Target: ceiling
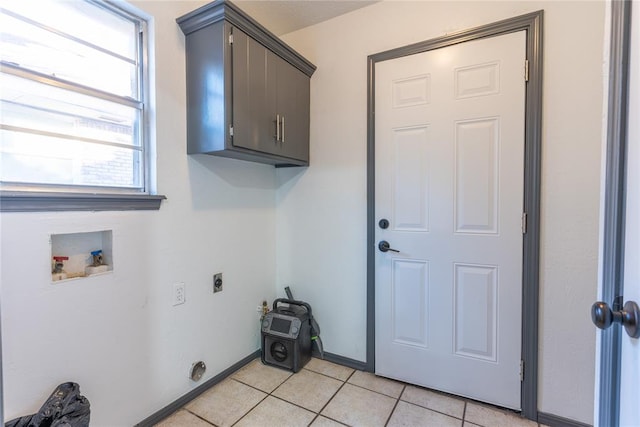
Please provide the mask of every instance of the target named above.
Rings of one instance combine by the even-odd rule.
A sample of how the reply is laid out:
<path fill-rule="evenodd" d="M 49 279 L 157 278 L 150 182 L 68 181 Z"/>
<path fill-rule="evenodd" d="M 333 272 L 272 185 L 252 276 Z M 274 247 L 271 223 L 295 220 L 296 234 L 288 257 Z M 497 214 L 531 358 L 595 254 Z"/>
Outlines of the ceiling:
<path fill-rule="evenodd" d="M 309 26 L 328 20 L 335 17 L 372 4 L 377 1 L 361 0 L 284 0 L 235 0 L 234 3 L 269 30 L 278 36 Z"/>

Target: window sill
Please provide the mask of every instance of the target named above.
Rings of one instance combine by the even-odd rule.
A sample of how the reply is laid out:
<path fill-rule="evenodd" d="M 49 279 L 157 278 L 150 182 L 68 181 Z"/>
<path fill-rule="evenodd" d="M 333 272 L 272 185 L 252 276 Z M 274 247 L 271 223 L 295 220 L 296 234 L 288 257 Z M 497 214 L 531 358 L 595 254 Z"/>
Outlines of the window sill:
<path fill-rule="evenodd" d="M 109 194 L 55 193 L 31 192 L 20 192 L 0 191 L 0 212 L 41 212 L 64 211 L 114 211 L 137 210 L 159 210 L 161 201 L 167 198 L 162 195 L 131 195 Z"/>

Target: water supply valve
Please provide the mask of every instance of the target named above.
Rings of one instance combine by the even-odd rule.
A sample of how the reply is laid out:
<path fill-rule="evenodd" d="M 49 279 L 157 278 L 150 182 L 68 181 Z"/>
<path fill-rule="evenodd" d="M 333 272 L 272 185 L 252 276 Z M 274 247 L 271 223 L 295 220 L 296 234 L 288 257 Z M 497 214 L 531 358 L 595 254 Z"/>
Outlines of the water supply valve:
<path fill-rule="evenodd" d="M 91 252 L 93 263 L 92 265 L 96 267 L 104 264 L 103 256 L 102 254 L 102 250 L 97 250 Z"/>
<path fill-rule="evenodd" d="M 66 256 L 53 256 L 54 266 L 52 272 L 52 280 L 55 281 L 67 279 L 67 275 L 63 268 L 64 266 L 64 262 L 70 258 Z"/>
<path fill-rule="evenodd" d="M 65 256 L 55 256 L 53 257 L 54 263 L 54 268 L 52 272 L 55 273 L 62 273 L 64 265 L 63 262 L 69 259 L 69 257 Z"/>
<path fill-rule="evenodd" d="M 109 266 L 105 262 L 103 255 L 103 251 L 101 250 L 90 251 L 92 264 L 85 266 L 85 275 L 89 276 L 95 274 L 99 273 L 103 273 L 109 270 Z"/>

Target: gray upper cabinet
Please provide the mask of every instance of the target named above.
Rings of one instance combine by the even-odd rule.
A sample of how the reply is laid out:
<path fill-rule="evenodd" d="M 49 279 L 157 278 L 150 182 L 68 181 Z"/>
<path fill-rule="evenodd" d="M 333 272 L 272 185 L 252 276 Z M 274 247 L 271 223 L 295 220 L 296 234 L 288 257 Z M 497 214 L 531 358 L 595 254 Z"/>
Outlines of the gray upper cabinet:
<path fill-rule="evenodd" d="M 316 67 L 228 1 L 217 1 L 176 19 L 186 37 L 187 107 L 187 150 L 188 154 L 203 153 L 283 166 L 303 166 L 309 164 L 309 84 Z"/>

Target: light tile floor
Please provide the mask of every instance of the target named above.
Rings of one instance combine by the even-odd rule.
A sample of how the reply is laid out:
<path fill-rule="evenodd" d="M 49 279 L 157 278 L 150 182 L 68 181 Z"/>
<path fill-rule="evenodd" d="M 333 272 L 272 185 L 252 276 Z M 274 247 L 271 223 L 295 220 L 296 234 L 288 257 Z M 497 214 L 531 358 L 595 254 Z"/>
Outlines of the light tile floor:
<path fill-rule="evenodd" d="M 253 427 L 310 426 L 314 427 L 353 426 L 374 427 L 378 426 L 493 427 L 539 427 L 538 423 L 521 418 L 518 414 L 487 405 L 387 379 L 322 360 L 314 358 L 299 372 L 294 375 L 290 372 L 262 364 L 259 358 L 253 361 L 160 423 L 157 427 L 181 427 L 185 426 L 206 427 Z"/>

